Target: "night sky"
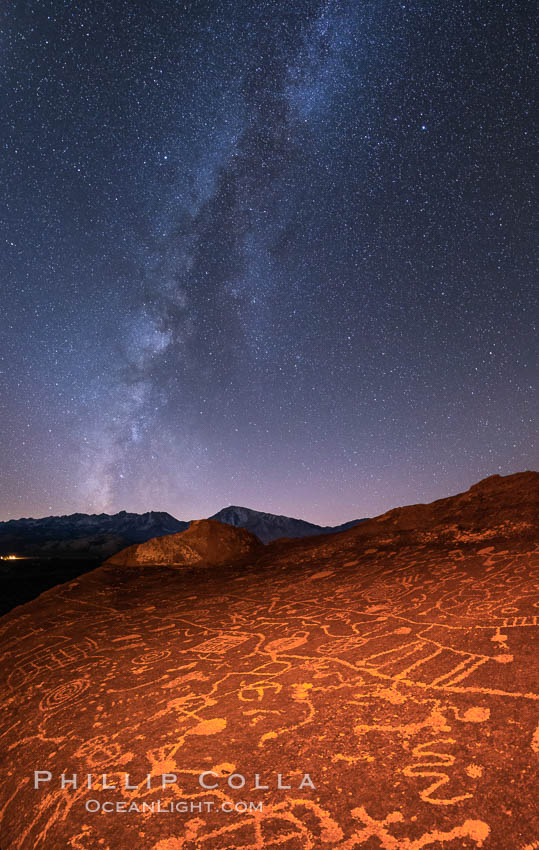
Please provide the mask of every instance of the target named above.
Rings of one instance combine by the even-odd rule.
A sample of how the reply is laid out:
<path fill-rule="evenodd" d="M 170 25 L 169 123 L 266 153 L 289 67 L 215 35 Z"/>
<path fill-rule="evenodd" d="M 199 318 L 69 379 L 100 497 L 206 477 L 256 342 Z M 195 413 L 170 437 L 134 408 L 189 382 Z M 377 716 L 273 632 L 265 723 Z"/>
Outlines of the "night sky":
<path fill-rule="evenodd" d="M 75 512 L 167 510 L 181 519 L 206 516 L 231 503 L 331 524 L 377 513 L 394 506 L 451 495 L 488 475 L 537 468 L 537 298 L 533 230 L 533 3 L 520 2 L 268 0 L 7 2 L 1 12 L 1 179 L 2 185 L 0 375 L 1 519 Z"/>

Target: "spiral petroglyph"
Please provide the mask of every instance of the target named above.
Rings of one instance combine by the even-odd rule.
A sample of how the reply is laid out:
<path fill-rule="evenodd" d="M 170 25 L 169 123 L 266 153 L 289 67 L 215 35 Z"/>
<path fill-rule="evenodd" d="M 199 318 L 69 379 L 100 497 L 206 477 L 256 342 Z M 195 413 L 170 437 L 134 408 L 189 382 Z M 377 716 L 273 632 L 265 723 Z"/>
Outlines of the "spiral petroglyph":
<path fill-rule="evenodd" d="M 80 700 L 89 686 L 89 681 L 86 679 L 76 679 L 58 686 L 48 693 L 43 699 L 40 704 L 40 708 L 44 711 L 53 711 L 65 705 L 73 703 Z"/>

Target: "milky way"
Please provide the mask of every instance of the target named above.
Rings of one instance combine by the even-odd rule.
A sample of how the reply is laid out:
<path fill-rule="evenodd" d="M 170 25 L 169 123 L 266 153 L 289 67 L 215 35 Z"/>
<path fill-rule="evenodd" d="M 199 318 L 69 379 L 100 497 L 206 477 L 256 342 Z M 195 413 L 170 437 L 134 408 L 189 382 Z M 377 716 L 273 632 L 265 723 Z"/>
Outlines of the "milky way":
<path fill-rule="evenodd" d="M 68 512 L 164 509 L 183 519 L 205 516 L 230 503 L 331 523 L 378 513 L 392 506 L 449 495 L 494 472 L 504 474 L 538 465 L 533 423 L 537 416 L 533 203 L 533 6 L 516 2 L 220 2 L 37 2 L 4 6 L 0 39 L 3 113 L 0 168 L 7 201 L 2 212 L 1 442 L 2 456 L 1 518 Z"/>

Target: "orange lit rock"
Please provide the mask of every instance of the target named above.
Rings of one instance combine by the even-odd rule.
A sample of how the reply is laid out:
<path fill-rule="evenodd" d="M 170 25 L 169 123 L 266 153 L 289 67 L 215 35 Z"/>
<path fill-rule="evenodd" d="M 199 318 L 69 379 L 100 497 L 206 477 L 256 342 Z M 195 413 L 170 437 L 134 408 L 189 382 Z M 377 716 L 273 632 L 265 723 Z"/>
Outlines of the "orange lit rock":
<path fill-rule="evenodd" d="M 0 847 L 4 850 L 266 850 L 423 850 L 520 850 L 535 847 L 538 838 L 536 777 L 539 748 L 539 607 L 539 474 L 527 473 L 484 481 L 463 494 L 428 505 L 400 509 L 335 535 L 263 545 L 247 532 L 215 522 L 196 523 L 184 533 L 127 549 L 98 569 L 42 595 L 0 619 L 0 754 Z"/>
<path fill-rule="evenodd" d="M 242 528 L 237 528 L 212 520 L 193 521 L 187 531 L 152 539 L 144 543 L 131 546 L 111 557 L 106 563 L 127 566 L 147 564 L 159 564 L 173 566 L 216 566 L 237 561 L 260 554 L 264 547 L 255 535 Z"/>

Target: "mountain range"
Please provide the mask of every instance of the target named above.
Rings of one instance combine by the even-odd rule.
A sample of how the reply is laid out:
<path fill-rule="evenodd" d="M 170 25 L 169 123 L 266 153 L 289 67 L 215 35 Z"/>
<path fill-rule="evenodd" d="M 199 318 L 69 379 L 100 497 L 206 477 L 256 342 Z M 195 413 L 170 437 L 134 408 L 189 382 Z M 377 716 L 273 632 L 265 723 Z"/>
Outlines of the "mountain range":
<path fill-rule="evenodd" d="M 63 516 L 54 516 L 37 519 L 23 518 L 0 523 L 0 556 L 15 554 L 24 556 L 97 560 L 109 557 L 130 545 L 146 542 L 151 539 L 181 532 L 189 528 L 190 521 L 181 521 L 166 512 L 151 511 L 141 514 L 122 511 L 115 514 L 87 514 L 79 513 Z M 356 525 L 363 520 L 356 520 L 334 527 L 317 525 L 303 520 L 261 512 L 238 506 L 231 506 L 221 510 L 210 518 L 226 524 L 252 531 L 264 544 L 282 537 L 297 538 L 336 532 Z"/>
<path fill-rule="evenodd" d="M 77 513 L 64 516 L 54 516 L 37 519 L 25 518 L 0 523 L 0 555 L 11 554 L 39 557 L 60 557 L 98 559 L 109 556 L 131 544 L 143 542 L 152 538 L 184 531 L 190 523 L 177 520 L 168 513 L 151 511 L 140 514 L 122 511 L 114 515 Z"/>

